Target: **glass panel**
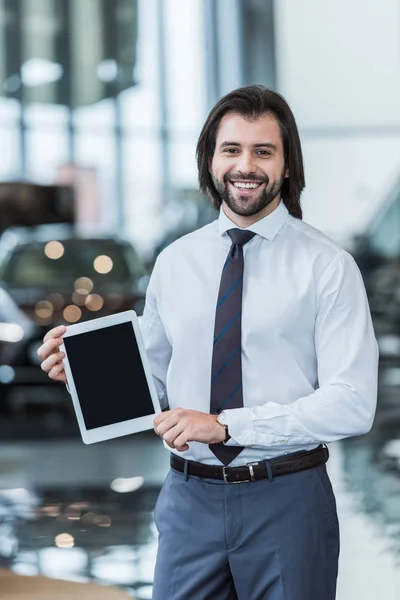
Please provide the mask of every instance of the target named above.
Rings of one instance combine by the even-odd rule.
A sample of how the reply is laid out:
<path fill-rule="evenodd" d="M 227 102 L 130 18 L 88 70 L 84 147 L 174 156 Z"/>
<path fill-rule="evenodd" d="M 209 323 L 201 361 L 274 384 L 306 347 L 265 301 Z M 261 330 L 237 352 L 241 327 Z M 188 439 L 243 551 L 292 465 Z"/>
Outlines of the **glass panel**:
<path fill-rule="evenodd" d="M 58 104 L 43 104 L 36 103 L 25 106 L 24 111 L 25 123 L 32 128 L 53 129 L 54 127 L 59 128 L 67 126 L 69 114 L 69 110 L 66 106 Z"/>
<path fill-rule="evenodd" d="M 5 125 L 9 126 L 19 120 L 20 116 L 20 103 L 16 100 L 12 99 L 0 98 L 0 126 Z"/>
<path fill-rule="evenodd" d="M 18 98 L 21 92 L 20 63 L 20 25 L 18 15 L 18 3 L 7 0 L 0 0 L 0 93 L 5 96 Z"/>
<path fill-rule="evenodd" d="M 27 149 L 27 177 L 39 183 L 53 183 L 57 178 L 59 168 L 68 161 L 68 138 L 64 130 L 54 131 L 46 131 L 35 129 L 27 131 L 26 139 Z"/>
<path fill-rule="evenodd" d="M 20 177 L 20 157 L 19 153 L 20 145 L 19 147 L 20 142 L 19 138 L 20 134 L 17 128 L 0 129 L 0 153 L 1 157 L 0 164 L 0 179 L 3 181 L 14 180 Z"/>
<path fill-rule="evenodd" d="M 5 4 L 5 0 L 0 0 L 0 80 L 3 94 L 4 90 L 4 84 L 6 79 L 8 75 L 7 70 L 6 37 L 6 32 L 8 16 Z"/>
<path fill-rule="evenodd" d="M 87 127 L 88 133 L 102 133 L 115 126 L 115 104 L 114 99 L 105 99 L 91 106 L 83 106 L 76 108 L 73 115 L 74 125 L 82 129 Z"/>
<path fill-rule="evenodd" d="M 115 141 L 113 135 L 96 135 L 84 133 L 80 131 L 76 134 L 75 143 L 75 160 L 78 167 L 93 169 L 95 170 L 98 183 L 101 190 L 100 205 L 100 214 L 101 222 L 106 223 L 109 230 L 116 226 L 117 218 L 116 175 Z"/>
<path fill-rule="evenodd" d="M 400 257 L 400 191 L 397 191 L 397 197 L 393 198 L 393 202 L 389 207 L 383 217 L 377 225 L 376 229 L 372 234 L 370 240 L 371 247 L 379 256 L 390 259 Z"/>
<path fill-rule="evenodd" d="M 141 251 L 145 254 L 153 248 L 156 239 L 161 235 L 163 226 L 162 199 L 161 179 L 162 175 L 161 164 L 162 157 L 160 141 L 155 137 L 146 139 L 129 137 L 123 141 L 123 181 L 125 226 L 125 230 L 128 235 L 132 236 L 141 247 Z"/>
<path fill-rule="evenodd" d="M 196 133 L 201 126 L 205 110 L 206 96 L 206 89 L 204 55 L 204 34 L 202 26 L 203 20 L 204 3 L 200 0 L 193 0 L 189 3 L 185 0 L 166 0 L 165 5 L 165 27 L 168 109 L 171 128 L 176 132 L 185 131 Z"/>
<path fill-rule="evenodd" d="M 71 61 L 73 69 L 71 76 L 73 106 L 94 104 L 103 96 L 103 84 L 93 67 L 101 62 L 103 54 L 102 23 L 101 3 L 95 0 L 70 0 L 71 18 Z"/>
<path fill-rule="evenodd" d="M 66 77 L 60 53 L 62 29 L 65 25 L 62 20 L 61 5 L 59 0 L 23 0 L 21 5 L 22 19 L 22 61 L 21 72 L 24 89 L 24 98 L 27 102 L 56 103 L 60 101 L 60 87 L 59 82 Z"/>
<path fill-rule="evenodd" d="M 116 96 L 119 91 L 133 85 L 133 70 L 135 59 L 136 35 L 136 15 L 137 9 L 135 0 L 117 0 L 102 2 L 95 0 L 69 0 L 71 22 L 70 27 L 71 42 L 70 47 L 71 68 L 72 106 L 78 106 L 91 105 L 106 97 Z"/>
<path fill-rule="evenodd" d="M 158 78 L 159 66 L 158 62 L 157 5 L 157 0 L 140 0 L 138 15 L 138 29 L 140 33 L 137 40 L 137 58 L 134 73 L 134 78 L 137 83 L 135 87 L 120 93 L 120 102 L 124 127 L 136 126 L 148 130 L 160 124 L 160 96 Z"/>
<path fill-rule="evenodd" d="M 171 177 L 172 185 L 178 188 L 185 188 L 198 187 L 197 178 L 198 177 L 195 153 L 197 138 L 188 136 L 187 139 L 182 136 L 175 136 L 171 139 L 170 148 L 171 170 Z"/>
<path fill-rule="evenodd" d="M 7 92 L 16 94 L 20 88 L 18 79 L 21 65 L 24 98 L 28 103 L 33 102 L 56 104 L 60 103 L 71 107 L 90 106 L 107 97 L 115 97 L 122 90 L 132 87 L 134 83 L 133 72 L 136 57 L 137 19 L 137 0 L 21 0 L 21 27 L 10 28 L 7 24 L 7 11 L 2 10 L 5 16 L 2 33 L 0 20 L 0 51 L 2 37 L 6 42 L 6 64 L 0 64 L 0 73 L 7 84 Z M 18 2 L 11 13 L 15 23 L 19 20 Z M 9 67 L 10 56 L 13 63 L 13 70 Z M 12 49 L 10 39 L 16 45 Z M 0 0 L 0 17 L 2 4 Z"/>
<path fill-rule="evenodd" d="M 134 127 L 136 132 L 142 135 L 150 135 L 154 134 L 155 129 L 160 127 L 161 123 L 160 116 L 159 98 L 154 87 L 152 89 L 149 83 L 152 76 L 150 75 L 144 78 L 137 87 L 133 88 L 122 93 L 119 98 L 122 116 L 122 122 L 125 129 Z"/>

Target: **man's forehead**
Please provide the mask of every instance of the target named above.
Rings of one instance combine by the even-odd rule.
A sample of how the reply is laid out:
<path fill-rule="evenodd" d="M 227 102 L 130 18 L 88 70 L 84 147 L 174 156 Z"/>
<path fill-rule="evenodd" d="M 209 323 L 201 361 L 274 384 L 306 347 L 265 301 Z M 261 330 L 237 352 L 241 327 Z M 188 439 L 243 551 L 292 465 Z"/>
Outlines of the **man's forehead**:
<path fill-rule="evenodd" d="M 269 143 L 273 143 L 277 145 L 281 140 L 281 133 L 279 124 L 275 116 L 270 113 L 266 113 L 255 119 L 249 119 L 237 113 L 231 112 L 224 115 L 219 126 L 217 134 L 217 144 L 229 141 L 241 143 L 252 143 L 256 144 Z"/>

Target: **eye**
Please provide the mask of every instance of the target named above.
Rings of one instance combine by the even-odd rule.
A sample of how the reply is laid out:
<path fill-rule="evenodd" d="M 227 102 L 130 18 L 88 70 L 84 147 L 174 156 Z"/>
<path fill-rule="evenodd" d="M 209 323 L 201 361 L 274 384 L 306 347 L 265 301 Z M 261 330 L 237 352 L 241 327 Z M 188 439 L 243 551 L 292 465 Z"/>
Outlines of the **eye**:
<path fill-rule="evenodd" d="M 224 151 L 224 153 L 231 154 L 235 154 L 239 151 L 238 150 L 237 148 L 226 148 Z"/>
<path fill-rule="evenodd" d="M 258 154 L 260 154 L 262 156 L 270 156 L 273 154 L 268 150 L 258 150 Z"/>

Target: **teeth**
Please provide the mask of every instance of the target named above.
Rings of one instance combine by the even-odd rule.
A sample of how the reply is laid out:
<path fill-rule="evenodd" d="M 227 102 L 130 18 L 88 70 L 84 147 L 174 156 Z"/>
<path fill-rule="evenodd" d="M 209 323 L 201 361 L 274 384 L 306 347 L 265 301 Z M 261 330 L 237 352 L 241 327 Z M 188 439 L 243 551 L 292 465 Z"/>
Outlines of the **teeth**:
<path fill-rule="evenodd" d="M 245 189 L 254 189 L 260 185 L 257 183 L 247 183 L 235 182 L 234 185 L 235 187 Z"/>

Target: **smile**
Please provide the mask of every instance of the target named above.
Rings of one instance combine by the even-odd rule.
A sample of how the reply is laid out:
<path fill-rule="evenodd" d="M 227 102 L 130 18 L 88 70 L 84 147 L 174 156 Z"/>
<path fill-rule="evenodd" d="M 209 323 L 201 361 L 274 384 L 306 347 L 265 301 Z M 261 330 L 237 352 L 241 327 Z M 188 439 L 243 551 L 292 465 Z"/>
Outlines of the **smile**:
<path fill-rule="evenodd" d="M 241 190 L 252 190 L 256 189 L 262 185 L 263 185 L 263 182 L 247 182 L 233 181 L 229 181 L 230 184 L 234 187 Z"/>

